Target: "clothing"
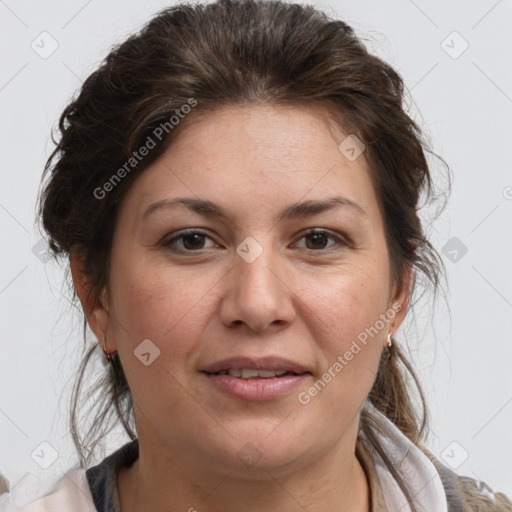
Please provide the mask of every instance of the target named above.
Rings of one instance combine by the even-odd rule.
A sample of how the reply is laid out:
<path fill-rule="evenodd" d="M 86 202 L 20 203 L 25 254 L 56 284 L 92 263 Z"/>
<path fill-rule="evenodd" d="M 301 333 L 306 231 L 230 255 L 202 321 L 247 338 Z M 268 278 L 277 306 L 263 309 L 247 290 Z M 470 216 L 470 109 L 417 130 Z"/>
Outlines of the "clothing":
<path fill-rule="evenodd" d="M 365 473 L 368 482 L 370 493 L 370 512 L 388 512 L 388 511 L 376 467 L 371 455 L 371 452 L 364 447 L 364 445 L 356 444 L 356 455 Z"/>
<path fill-rule="evenodd" d="M 458 475 L 440 462 L 425 448 L 420 449 L 409 440 L 393 423 L 370 405 L 373 416 L 383 428 L 385 435 L 378 434 L 381 446 L 402 476 L 411 495 L 418 512 L 512 512 L 512 502 L 502 493 L 494 493 L 485 483 L 466 477 Z M 71 468 L 59 481 L 38 492 L 36 496 L 29 496 L 30 489 L 20 483 L 9 493 L 0 496 L 0 512 L 120 512 L 117 474 L 122 467 L 130 467 L 138 457 L 138 440 L 134 439 L 120 448 L 97 465 L 88 469 Z M 411 512 L 403 493 L 378 455 L 363 443 L 357 443 L 356 454 L 368 479 L 371 498 L 371 512 Z"/>

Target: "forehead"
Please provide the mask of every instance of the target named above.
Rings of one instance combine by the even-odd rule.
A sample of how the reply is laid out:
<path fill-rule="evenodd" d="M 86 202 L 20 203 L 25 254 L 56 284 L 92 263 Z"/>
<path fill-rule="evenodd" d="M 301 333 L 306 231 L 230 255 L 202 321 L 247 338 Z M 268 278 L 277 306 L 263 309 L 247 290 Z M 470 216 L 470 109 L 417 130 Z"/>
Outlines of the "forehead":
<path fill-rule="evenodd" d="M 339 146 L 350 134 L 345 133 L 320 110 L 306 107 L 230 106 L 200 115 L 182 126 L 163 155 L 147 168 L 131 187 L 124 202 L 140 218 L 151 204 L 175 197 L 194 197 L 212 200 L 225 206 L 225 210 L 242 215 L 260 216 L 291 203 L 341 196 L 360 205 L 370 216 L 377 215 L 376 200 L 367 162 L 363 153 L 355 159 L 349 159 Z"/>

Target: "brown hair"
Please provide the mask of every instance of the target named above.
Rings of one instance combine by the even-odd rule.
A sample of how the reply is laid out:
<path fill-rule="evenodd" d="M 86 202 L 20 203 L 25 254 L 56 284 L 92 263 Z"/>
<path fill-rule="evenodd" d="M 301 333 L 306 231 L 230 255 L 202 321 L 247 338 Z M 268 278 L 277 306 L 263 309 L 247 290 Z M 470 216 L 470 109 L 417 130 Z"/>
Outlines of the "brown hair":
<path fill-rule="evenodd" d="M 262 104 L 291 106 L 311 105 L 326 109 L 346 133 L 355 134 L 366 146 L 366 155 L 384 220 L 393 278 L 400 289 L 408 265 L 437 291 L 443 268 L 442 260 L 425 236 L 418 214 L 422 193 L 432 201 L 436 199 L 426 153 L 434 155 L 421 130 L 404 109 L 404 85 L 401 76 L 384 61 L 370 54 L 350 26 L 309 6 L 278 1 L 220 0 L 206 5 L 178 4 L 159 13 L 140 31 L 112 50 L 99 67 L 87 78 L 76 98 L 64 109 L 59 122 L 60 140 L 45 165 L 46 182 L 41 194 L 39 212 L 54 255 L 69 255 L 72 250 L 80 251 L 95 301 L 108 283 L 111 246 L 118 208 L 133 180 L 160 155 L 179 129 L 201 114 L 226 105 Z M 74 387 L 71 408 L 71 429 L 82 467 L 86 466 L 97 443 L 120 420 L 131 440 L 136 437 L 130 391 L 119 359 L 115 354 L 108 374 L 97 381 L 85 398 L 97 395 L 97 412 L 84 439 L 80 438 L 79 404 L 86 366 L 97 347 L 96 341 L 87 347 L 84 317 L 85 355 Z M 397 343 L 383 359 L 368 399 L 418 446 L 427 429 L 428 413 L 423 393 L 414 372 Z M 407 495 L 407 491 L 393 466 L 379 446 L 372 417 L 362 410 L 359 441 L 374 445 Z M 164 124 L 168 128 L 155 148 L 129 169 L 125 164 Z M 169 127 L 170 118 L 184 112 L 183 106 L 193 102 L 195 106 L 174 129 Z M 411 378 L 417 389 L 422 410 L 420 419 L 412 398 Z M 111 187 L 104 186 L 114 175 L 122 167 L 126 171 Z"/>

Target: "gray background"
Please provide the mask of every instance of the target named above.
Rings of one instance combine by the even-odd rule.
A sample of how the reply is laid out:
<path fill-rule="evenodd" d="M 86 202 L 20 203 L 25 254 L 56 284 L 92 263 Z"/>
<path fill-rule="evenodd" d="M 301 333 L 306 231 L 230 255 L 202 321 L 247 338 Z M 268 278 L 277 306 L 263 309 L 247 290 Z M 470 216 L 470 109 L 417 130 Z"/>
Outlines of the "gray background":
<path fill-rule="evenodd" d="M 512 271 L 512 186 L 511 155 L 512 71 L 511 67 L 512 7 L 511 0 L 470 1 L 337 1 L 315 4 L 350 23 L 363 38 L 370 38 L 369 49 L 393 64 L 402 75 L 410 92 L 410 112 L 431 139 L 435 150 L 448 162 L 454 174 L 453 192 L 446 210 L 429 231 L 433 242 L 445 259 L 448 275 L 448 306 L 440 297 L 432 322 L 429 302 L 417 305 L 415 322 L 406 322 L 397 337 L 400 344 L 407 340 L 423 381 L 433 418 L 433 430 L 429 445 L 434 454 L 463 474 L 486 481 L 492 488 L 512 495 Z M 74 92 L 108 52 L 111 45 L 121 41 L 169 3 L 157 1 L 24 1 L 0 0 L 1 65 L 0 70 L 1 167 L 0 204 L 1 245 L 0 286 L 0 471 L 15 485 L 37 477 L 56 478 L 77 461 L 67 426 L 67 406 L 82 344 L 79 313 L 70 306 L 61 266 L 37 257 L 40 235 L 34 228 L 35 203 L 43 165 L 52 148 L 49 132 Z M 119 434 L 107 438 L 104 454 L 109 453 L 128 440 Z"/>

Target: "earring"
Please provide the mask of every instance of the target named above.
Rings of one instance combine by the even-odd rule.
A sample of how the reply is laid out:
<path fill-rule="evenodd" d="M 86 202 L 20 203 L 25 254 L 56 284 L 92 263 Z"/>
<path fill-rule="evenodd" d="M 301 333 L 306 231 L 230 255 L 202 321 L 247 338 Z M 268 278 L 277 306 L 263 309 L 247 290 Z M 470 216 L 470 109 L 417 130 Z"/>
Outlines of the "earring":
<path fill-rule="evenodd" d="M 392 337 L 391 332 L 388 332 L 387 339 L 388 348 L 392 346 L 391 335 Z"/>
<path fill-rule="evenodd" d="M 112 358 L 111 356 L 107 351 L 105 335 L 103 335 L 103 347 L 104 345 L 103 351 L 105 355 L 108 362 L 112 362 Z"/>

